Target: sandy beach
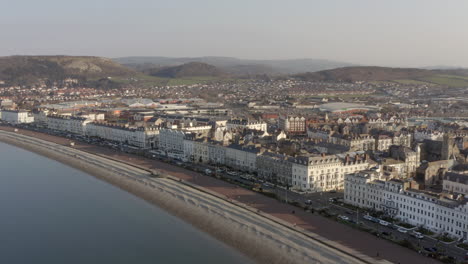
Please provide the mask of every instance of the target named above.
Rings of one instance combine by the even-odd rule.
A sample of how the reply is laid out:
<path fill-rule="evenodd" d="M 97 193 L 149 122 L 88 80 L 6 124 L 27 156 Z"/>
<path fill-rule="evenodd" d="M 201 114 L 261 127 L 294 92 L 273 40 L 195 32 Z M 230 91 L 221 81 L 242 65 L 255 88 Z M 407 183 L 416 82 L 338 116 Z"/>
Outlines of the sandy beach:
<path fill-rule="evenodd" d="M 262 214 L 244 204 L 237 203 L 203 188 L 177 179 L 170 176 L 158 178 L 150 178 L 148 171 L 68 147 L 30 137 L 9 132 L 0 131 L 0 141 L 32 151 L 81 170 L 85 172 L 146 200 L 191 224 L 201 230 L 243 253 L 256 262 L 261 263 L 382 263 L 386 261 L 373 259 L 353 250 L 327 240 L 311 233 L 313 237 L 295 230 L 280 220 Z"/>

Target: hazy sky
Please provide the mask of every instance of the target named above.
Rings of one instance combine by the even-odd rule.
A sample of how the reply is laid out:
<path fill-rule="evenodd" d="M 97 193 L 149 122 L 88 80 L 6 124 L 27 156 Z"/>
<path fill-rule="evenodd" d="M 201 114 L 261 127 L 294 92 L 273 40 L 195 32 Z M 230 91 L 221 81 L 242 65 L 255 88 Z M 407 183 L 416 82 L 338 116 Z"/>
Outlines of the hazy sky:
<path fill-rule="evenodd" d="M 228 56 L 257 59 L 318 58 L 372 65 L 407 66 L 448 65 L 468 67 L 468 0 L 244 0 L 81 0 L 77 1 L 57 0 L 0 0 L 1 11 L 0 22 L 0 56 L 18 54 L 46 54 L 91 55 L 111 57 L 132 56 Z"/>

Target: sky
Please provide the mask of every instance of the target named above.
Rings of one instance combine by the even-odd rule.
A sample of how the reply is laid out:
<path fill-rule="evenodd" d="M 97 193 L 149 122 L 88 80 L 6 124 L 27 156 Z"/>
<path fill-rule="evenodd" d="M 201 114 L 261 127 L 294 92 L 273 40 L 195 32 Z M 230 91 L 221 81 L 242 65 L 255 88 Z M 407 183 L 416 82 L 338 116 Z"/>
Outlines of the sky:
<path fill-rule="evenodd" d="M 442 65 L 468 67 L 468 1 L 464 0 L 263 0 L 84 0 L 77 1 L 61 0 L 0 0 L 1 13 L 0 20 L 0 56 L 17 55 L 88 55 L 108 57 L 141 56 L 191 57 L 204 56 L 222 56 L 249 59 L 287 59 L 302 58 L 325 59 L 367 65 L 407 67 L 438 66 Z"/>

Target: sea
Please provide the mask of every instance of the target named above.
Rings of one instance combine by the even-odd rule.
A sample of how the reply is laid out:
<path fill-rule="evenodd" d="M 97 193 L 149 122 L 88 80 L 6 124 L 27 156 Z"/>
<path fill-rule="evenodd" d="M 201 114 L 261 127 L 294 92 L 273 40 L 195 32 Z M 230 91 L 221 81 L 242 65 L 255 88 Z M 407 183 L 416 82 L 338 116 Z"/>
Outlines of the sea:
<path fill-rule="evenodd" d="M 136 264 L 157 263 L 220 263 L 225 264 L 252 263 L 248 258 L 236 251 L 159 208 L 143 200 L 83 172 L 37 154 L 0 142 L 0 263 L 11 264 L 47 264 L 64 263 L 109 264 L 128 263 Z"/>

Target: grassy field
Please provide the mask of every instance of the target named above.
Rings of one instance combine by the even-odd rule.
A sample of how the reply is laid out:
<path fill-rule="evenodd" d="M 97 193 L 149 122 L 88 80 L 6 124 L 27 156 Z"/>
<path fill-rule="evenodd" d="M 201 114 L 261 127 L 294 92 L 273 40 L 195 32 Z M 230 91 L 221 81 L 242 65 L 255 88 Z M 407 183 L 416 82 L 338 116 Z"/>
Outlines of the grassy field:
<path fill-rule="evenodd" d="M 212 77 L 192 77 L 190 78 L 180 78 L 168 79 L 168 81 L 167 85 L 171 86 L 180 85 L 191 85 L 196 84 L 209 82 L 218 80 L 220 78 Z"/>
<path fill-rule="evenodd" d="M 112 81 L 123 84 L 131 84 L 138 85 L 143 87 L 164 86 L 190 85 L 197 84 L 205 83 L 213 81 L 231 81 L 235 79 L 223 79 L 215 77 L 204 77 L 168 78 L 158 77 L 142 74 L 133 77 L 128 78 L 114 77 L 113 76 Z"/>
<path fill-rule="evenodd" d="M 426 81 L 432 83 L 441 85 L 445 85 L 449 87 L 468 87 L 468 80 L 467 78 L 463 76 L 447 75 L 434 75 L 436 76 L 431 76 L 422 78 L 419 80 Z"/>
<path fill-rule="evenodd" d="M 413 85 L 419 85 L 430 84 L 427 82 L 417 80 L 403 79 L 401 80 L 394 80 L 394 82 L 402 84 Z"/>

